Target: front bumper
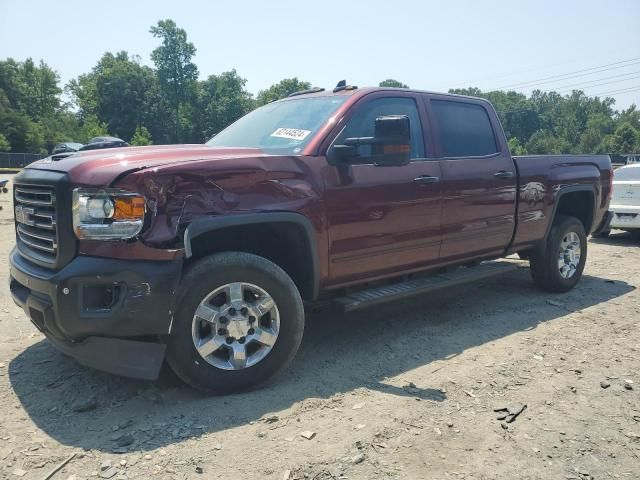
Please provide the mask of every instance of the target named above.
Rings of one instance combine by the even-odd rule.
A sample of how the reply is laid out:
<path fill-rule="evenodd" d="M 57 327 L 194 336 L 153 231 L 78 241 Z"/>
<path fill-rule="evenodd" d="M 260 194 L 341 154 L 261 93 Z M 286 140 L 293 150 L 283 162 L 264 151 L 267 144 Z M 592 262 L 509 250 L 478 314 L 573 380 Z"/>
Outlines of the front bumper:
<path fill-rule="evenodd" d="M 148 379 L 156 379 L 163 362 L 166 346 L 156 340 L 158 336 L 168 334 L 173 314 L 176 292 L 182 269 L 182 260 L 168 261 L 128 261 L 96 257 L 79 256 L 59 271 L 52 271 L 38 266 L 28 261 L 14 248 L 10 255 L 10 289 L 14 302 L 23 309 L 34 325 L 47 336 L 56 347 L 85 365 L 119 375 Z M 145 337 L 151 337 L 156 341 L 144 341 Z"/>

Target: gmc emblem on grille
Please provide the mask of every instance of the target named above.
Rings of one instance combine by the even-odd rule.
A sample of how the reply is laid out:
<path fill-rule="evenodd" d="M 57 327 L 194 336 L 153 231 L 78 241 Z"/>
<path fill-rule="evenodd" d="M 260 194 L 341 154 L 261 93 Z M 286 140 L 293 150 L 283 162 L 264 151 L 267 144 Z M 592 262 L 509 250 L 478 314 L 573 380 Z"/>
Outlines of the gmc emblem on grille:
<path fill-rule="evenodd" d="M 29 226 L 35 226 L 35 220 L 33 217 L 35 212 L 34 208 L 26 207 L 19 205 L 15 207 L 15 218 L 16 222 Z"/>

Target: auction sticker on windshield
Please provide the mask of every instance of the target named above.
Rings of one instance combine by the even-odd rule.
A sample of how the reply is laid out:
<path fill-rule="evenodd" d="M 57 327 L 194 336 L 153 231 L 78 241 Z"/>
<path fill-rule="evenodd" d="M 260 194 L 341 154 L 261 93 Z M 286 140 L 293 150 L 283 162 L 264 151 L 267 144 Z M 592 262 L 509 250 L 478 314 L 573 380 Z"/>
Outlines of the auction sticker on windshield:
<path fill-rule="evenodd" d="M 307 130 L 291 128 L 279 128 L 271 134 L 271 137 L 285 138 L 290 139 L 298 140 L 300 141 L 305 139 L 312 131 Z"/>

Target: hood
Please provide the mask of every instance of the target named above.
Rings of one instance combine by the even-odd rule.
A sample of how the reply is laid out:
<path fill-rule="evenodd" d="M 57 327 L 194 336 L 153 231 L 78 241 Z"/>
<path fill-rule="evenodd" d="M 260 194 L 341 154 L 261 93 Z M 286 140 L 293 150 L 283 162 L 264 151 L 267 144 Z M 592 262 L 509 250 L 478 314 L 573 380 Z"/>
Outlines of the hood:
<path fill-rule="evenodd" d="M 229 148 L 211 147 L 201 144 L 193 145 L 171 145 L 136 147 L 127 147 L 79 152 L 58 160 L 48 157 L 30 164 L 25 168 L 53 171 L 67 173 L 72 183 L 81 185 L 102 186 L 108 186 L 116 179 L 124 174 L 143 169 L 196 160 L 217 160 L 233 158 L 268 156 L 262 150 L 250 148 Z"/>

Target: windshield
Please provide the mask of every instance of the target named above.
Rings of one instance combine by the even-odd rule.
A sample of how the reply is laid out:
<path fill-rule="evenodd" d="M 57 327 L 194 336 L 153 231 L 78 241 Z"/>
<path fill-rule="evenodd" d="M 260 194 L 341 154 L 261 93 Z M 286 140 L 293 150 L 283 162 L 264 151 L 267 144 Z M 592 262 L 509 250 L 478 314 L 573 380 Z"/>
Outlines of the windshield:
<path fill-rule="evenodd" d="M 270 153 L 299 153 L 302 149 L 345 100 L 347 96 L 322 96 L 303 98 L 271 103 L 255 110 L 240 119 L 222 131 L 208 142 L 207 146 L 224 147 L 243 147 L 264 149 Z"/>

